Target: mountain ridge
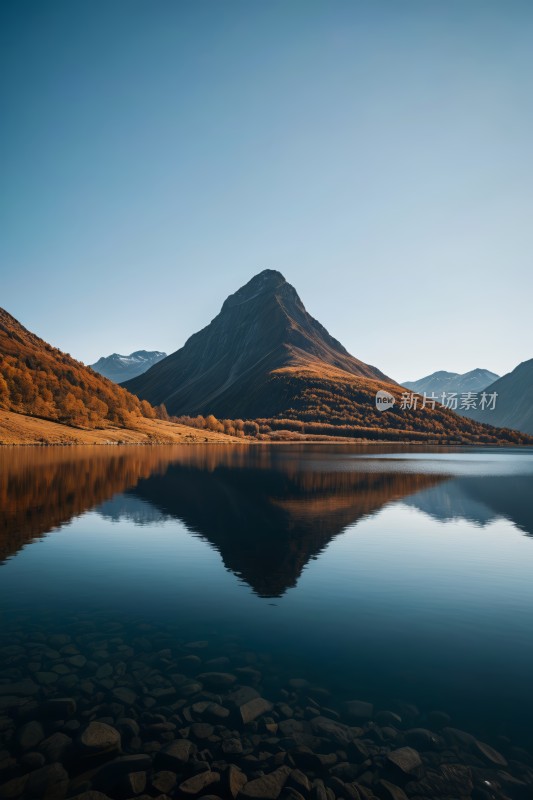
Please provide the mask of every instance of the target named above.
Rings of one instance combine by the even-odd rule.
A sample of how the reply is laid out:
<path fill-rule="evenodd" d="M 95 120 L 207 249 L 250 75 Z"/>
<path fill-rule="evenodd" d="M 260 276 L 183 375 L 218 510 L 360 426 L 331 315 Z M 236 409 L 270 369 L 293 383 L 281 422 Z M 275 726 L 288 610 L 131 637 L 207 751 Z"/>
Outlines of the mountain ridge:
<path fill-rule="evenodd" d="M 124 355 L 117 353 L 113 353 L 108 356 L 102 356 L 94 363 L 90 365 L 91 369 L 116 383 L 121 383 L 131 378 L 136 377 L 164 358 L 167 354 L 162 351 L 157 351 L 137 350 L 128 355 Z"/>
<path fill-rule="evenodd" d="M 445 392 L 445 393 L 478 392 L 485 390 L 488 386 L 500 377 L 495 373 L 483 368 L 477 368 L 462 374 L 440 370 L 429 375 L 414 381 L 404 381 L 402 385 L 414 392 L 422 394 L 440 393 Z"/>
<path fill-rule="evenodd" d="M 496 400 L 494 409 L 477 409 L 463 412 L 468 418 L 478 421 L 486 421 L 490 424 L 502 426 L 528 434 L 533 435 L 533 358 L 520 363 L 510 372 L 496 380 L 486 389 L 487 393 L 496 393 Z"/>
<path fill-rule="evenodd" d="M 182 347 L 138 377 L 124 384 L 129 390 L 158 404 L 164 403 L 171 414 L 213 413 L 219 416 L 256 416 L 266 409 L 249 397 L 245 404 L 242 399 L 242 392 L 251 391 L 254 397 L 266 383 L 266 375 L 288 366 L 322 370 L 325 365 L 349 374 L 394 384 L 393 380 L 376 368 L 354 357 L 316 320 L 307 312 L 295 289 L 276 270 L 263 270 L 225 300 L 219 313 L 208 325 L 190 337 Z M 232 390 L 237 383 L 238 391 Z"/>
<path fill-rule="evenodd" d="M 260 434 L 283 430 L 298 435 L 345 436 L 374 440 L 440 442 L 475 442 L 522 441 L 524 437 L 470 421 L 441 406 L 412 408 L 403 403 L 403 388 L 378 369 L 354 357 L 316 320 L 307 312 L 296 290 L 276 270 L 263 270 L 225 300 L 218 315 L 206 326 L 190 337 L 182 347 L 136 378 L 123 383 L 126 388 L 156 406 L 164 404 L 170 414 L 181 416 L 188 425 L 195 416 L 214 416 L 220 419 L 257 421 Z M 380 389 L 393 396 L 394 403 L 384 414 L 376 404 L 376 393 Z"/>

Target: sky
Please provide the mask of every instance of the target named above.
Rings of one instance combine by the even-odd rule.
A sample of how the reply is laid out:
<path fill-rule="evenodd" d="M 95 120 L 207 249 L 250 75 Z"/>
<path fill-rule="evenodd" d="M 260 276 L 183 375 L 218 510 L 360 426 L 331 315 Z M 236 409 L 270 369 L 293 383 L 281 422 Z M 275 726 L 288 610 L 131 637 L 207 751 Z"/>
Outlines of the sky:
<path fill-rule="evenodd" d="M 295 286 L 308 310 L 355 356 L 377 367 L 398 381 L 415 379 L 439 369 L 462 372 L 481 366 L 502 375 L 533 355 L 532 317 L 533 275 L 533 5 L 527 0 L 268 0 L 44 0 L 4 0 L 0 5 L 0 305 L 41 337 L 88 364 L 115 351 L 126 354 L 140 348 L 173 352 L 217 314 L 225 298 L 264 268 L 278 269 Z"/>

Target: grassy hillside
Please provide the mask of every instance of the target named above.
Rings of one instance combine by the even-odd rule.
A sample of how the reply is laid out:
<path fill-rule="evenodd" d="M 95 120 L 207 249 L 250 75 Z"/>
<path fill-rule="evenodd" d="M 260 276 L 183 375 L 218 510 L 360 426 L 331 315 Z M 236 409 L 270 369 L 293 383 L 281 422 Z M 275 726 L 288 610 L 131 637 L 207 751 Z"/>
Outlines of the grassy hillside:
<path fill-rule="evenodd" d="M 123 427 L 133 427 L 138 419 L 144 417 L 155 418 L 155 412 L 148 402 L 141 400 L 58 349 L 53 347 L 23 327 L 20 323 L 4 310 L 0 308 L 0 408 L 84 428 L 97 428 L 112 425 Z"/>

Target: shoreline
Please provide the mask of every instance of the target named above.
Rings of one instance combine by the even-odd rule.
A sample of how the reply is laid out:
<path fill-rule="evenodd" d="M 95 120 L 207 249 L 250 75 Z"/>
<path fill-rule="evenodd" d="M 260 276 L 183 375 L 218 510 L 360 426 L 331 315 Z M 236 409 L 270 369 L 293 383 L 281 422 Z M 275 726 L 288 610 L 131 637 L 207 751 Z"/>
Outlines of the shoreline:
<path fill-rule="evenodd" d="M 36 417 L 3 410 L 0 414 L 0 448 L 12 447 L 133 446 L 201 445 L 210 444 L 256 446 L 273 445 L 299 445 L 382 446 L 447 448 L 452 447 L 481 447 L 485 448 L 530 447 L 528 443 L 496 442 L 432 442 L 422 441 L 374 440 L 339 437 L 258 440 L 251 438 L 241 438 L 213 431 L 193 428 L 182 424 L 153 419 L 140 418 L 138 428 L 125 428 L 83 429 Z"/>

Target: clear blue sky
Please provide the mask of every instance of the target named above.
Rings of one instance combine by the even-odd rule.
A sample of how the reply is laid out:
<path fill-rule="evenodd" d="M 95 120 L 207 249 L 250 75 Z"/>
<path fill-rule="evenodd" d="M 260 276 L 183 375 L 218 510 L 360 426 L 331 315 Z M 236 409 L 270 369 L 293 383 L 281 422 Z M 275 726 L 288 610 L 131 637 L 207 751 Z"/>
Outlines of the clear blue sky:
<path fill-rule="evenodd" d="M 502 373 L 533 356 L 532 316 L 533 278 L 533 3 L 508 0 L 245 0 L 119 0 L 3 0 L 0 10 L 1 110 L 1 171 L 0 304 L 42 337 L 88 363 L 114 351 L 126 353 L 138 348 L 173 350 L 216 315 L 225 297 L 263 268 L 279 269 L 296 287 L 308 309 L 357 357 L 376 365 L 397 380 L 415 379 L 436 369 L 463 371 L 480 366 Z"/>

